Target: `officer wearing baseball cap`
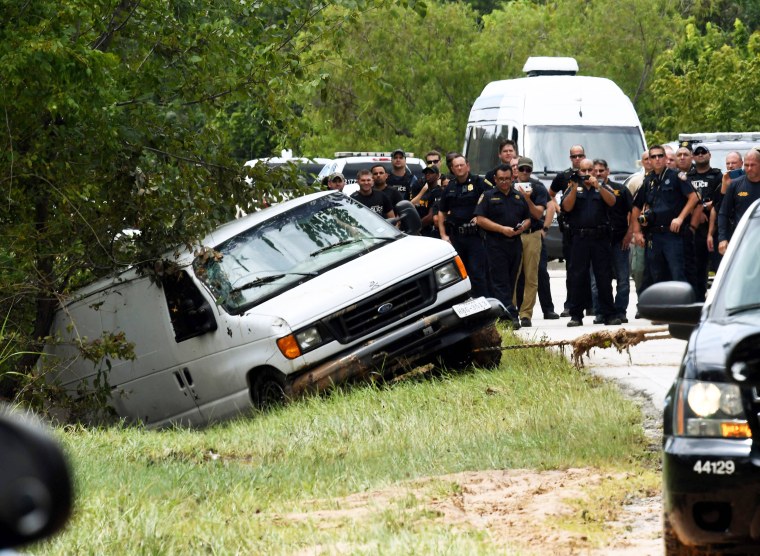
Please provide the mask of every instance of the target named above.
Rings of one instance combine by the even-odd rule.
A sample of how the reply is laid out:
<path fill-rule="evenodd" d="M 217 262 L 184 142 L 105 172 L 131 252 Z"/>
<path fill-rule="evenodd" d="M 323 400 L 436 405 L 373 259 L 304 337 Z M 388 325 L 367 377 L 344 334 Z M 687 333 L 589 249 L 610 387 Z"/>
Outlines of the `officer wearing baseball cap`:
<path fill-rule="evenodd" d="M 418 178 L 406 167 L 406 152 L 402 149 L 395 149 L 391 155 L 391 160 L 392 169 L 386 181 L 387 185 L 392 188 L 397 190 L 401 195 L 403 200 L 411 200 L 419 191 Z"/>

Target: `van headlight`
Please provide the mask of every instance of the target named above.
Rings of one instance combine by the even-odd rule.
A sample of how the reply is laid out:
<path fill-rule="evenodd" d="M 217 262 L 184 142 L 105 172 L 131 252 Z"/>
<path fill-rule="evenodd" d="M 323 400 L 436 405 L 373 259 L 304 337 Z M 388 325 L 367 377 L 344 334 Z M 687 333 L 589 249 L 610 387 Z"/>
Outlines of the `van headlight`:
<path fill-rule="evenodd" d="M 434 273 L 437 286 L 439 290 L 442 289 L 467 278 L 467 274 L 464 265 L 459 256 L 456 256 L 454 259 L 446 263 L 435 268 Z"/>
<path fill-rule="evenodd" d="M 284 356 L 290 359 L 294 359 L 332 340 L 332 336 L 318 325 L 314 325 L 301 330 L 277 340 L 278 347 Z"/>
<path fill-rule="evenodd" d="M 674 416 L 676 436 L 735 438 L 751 438 L 751 432 L 744 411 L 741 398 L 741 391 L 738 385 L 730 383 L 710 382 L 691 380 L 681 380 L 678 386 Z"/>

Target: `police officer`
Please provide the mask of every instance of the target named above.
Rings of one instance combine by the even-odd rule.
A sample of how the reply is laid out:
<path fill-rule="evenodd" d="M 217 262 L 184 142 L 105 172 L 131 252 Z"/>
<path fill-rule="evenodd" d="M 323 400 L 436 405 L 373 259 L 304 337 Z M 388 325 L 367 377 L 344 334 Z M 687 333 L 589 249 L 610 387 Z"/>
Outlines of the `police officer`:
<path fill-rule="evenodd" d="M 408 169 L 406 162 L 406 153 L 401 149 L 397 149 L 392 152 L 391 159 L 391 163 L 392 167 L 391 172 L 387 177 L 386 182 L 388 186 L 397 190 L 401 195 L 402 199 L 409 200 L 413 197 L 412 190 L 419 189 L 417 177 Z"/>
<path fill-rule="evenodd" d="M 527 157 L 519 157 L 517 163 L 518 172 L 516 177 L 519 181 L 517 192 L 523 197 L 530 211 L 531 222 L 520 238 L 523 245 L 521 271 L 517 289 L 515 293 L 514 304 L 519 307 L 520 318 L 522 327 L 532 327 L 532 315 L 539 287 L 539 271 L 541 263 L 544 223 L 544 216 L 549 200 L 546 187 L 538 180 L 530 176 L 533 169 L 533 160 Z"/>
<path fill-rule="evenodd" d="M 386 195 L 391 203 L 391 206 L 395 208 L 398 203 L 402 200 L 402 195 L 395 188 L 388 187 L 387 182 L 388 175 L 383 165 L 381 164 L 376 164 L 371 167 L 371 173 L 373 181 L 373 189 Z"/>
<path fill-rule="evenodd" d="M 496 171 L 500 166 L 505 164 L 510 165 L 512 160 L 517 158 L 517 147 L 516 142 L 510 139 L 503 139 L 499 144 L 498 156 L 499 160 L 497 167 L 487 172 L 484 178 L 488 186 L 492 187 L 496 186 L 495 181 L 495 175 Z M 512 168 L 513 179 L 515 178 L 516 174 L 515 168 Z"/>
<path fill-rule="evenodd" d="M 439 202 L 438 225 L 441 239 L 452 244 L 462 259 L 471 280 L 473 297 L 488 295 L 487 262 L 485 247 L 475 220 L 474 211 L 480 197 L 489 188 L 479 176 L 470 173 L 470 165 L 462 154 L 453 155 L 449 167 L 453 176 L 443 192 Z"/>
<path fill-rule="evenodd" d="M 432 164 L 423 169 L 423 173 L 426 181 L 426 185 L 421 192 L 416 207 L 421 218 L 421 229 L 420 234 L 429 237 L 440 238 L 437 224 L 438 206 L 443 190 L 439 183 L 440 171 L 436 165 Z"/>
<path fill-rule="evenodd" d="M 515 328 L 520 328 L 517 309 L 512 302 L 515 283 L 521 262 L 523 248 L 520 236 L 523 232 L 530 229 L 530 212 L 524 197 L 512 188 L 512 171 L 510 165 L 502 164 L 495 169 L 494 179 L 496 183 L 496 188 L 485 191 L 478 202 L 474 212 L 477 225 L 486 232 L 486 248 L 493 295 L 507 308 L 507 312 Z"/>
<path fill-rule="evenodd" d="M 623 324 L 628 322 L 627 315 L 630 293 L 630 245 L 633 233 L 628 234 L 630 216 L 633 200 L 631 192 L 622 184 L 609 180 L 610 169 L 605 159 L 593 159 L 594 175 L 601 184 L 608 186 L 615 196 L 615 204 L 609 208 L 610 234 L 612 245 L 611 250 L 612 276 L 616 283 L 616 289 L 614 301 L 615 317 L 619 318 Z"/>
<path fill-rule="evenodd" d="M 578 144 L 570 147 L 569 154 L 571 165 L 568 169 L 557 174 L 550 185 L 549 192 L 550 199 L 554 199 L 557 195 L 566 191 L 569 184 L 569 180 L 571 176 L 577 173 L 580 163 L 585 157 L 585 151 L 583 146 Z M 571 258 L 571 239 L 568 227 L 566 223 L 566 216 L 561 209 L 561 205 L 558 205 L 559 210 L 558 217 L 558 222 L 560 230 L 562 234 L 562 242 L 563 256 L 565 260 L 566 270 L 566 288 L 567 296 L 561 316 L 564 317 L 570 316 L 569 310 L 570 276 L 572 263 Z M 590 289 L 588 295 L 590 304 Z"/>
<path fill-rule="evenodd" d="M 569 178 L 569 185 L 562 198 L 562 210 L 566 213 L 571 243 L 570 290 L 568 294 L 570 305 L 569 309 L 570 317 L 569 327 L 581 326 L 584 308 L 589 306 L 590 275 L 588 265 L 592 267 L 597 286 L 600 315 L 605 325 L 618 325 L 622 323 L 614 314 L 611 280 L 611 247 L 608 209 L 615 204 L 616 197 L 609 187 L 600 183 L 593 175 L 593 160 L 583 158 L 580 163 L 578 171 Z"/>
<path fill-rule="evenodd" d="M 694 165 L 687 176 L 699 198 L 699 202 L 692 214 L 690 228 L 693 234 L 695 263 L 695 280 L 694 287 L 697 301 L 704 301 L 706 295 L 708 274 L 710 265 L 711 255 L 707 239 L 711 212 L 718 206 L 723 175 L 719 169 L 710 167 L 711 153 L 707 147 L 697 143 L 693 149 L 693 155 Z M 713 270 L 718 270 L 716 265 Z"/>
<path fill-rule="evenodd" d="M 760 197 L 760 152 L 755 148 L 747 152 L 744 159 L 744 175 L 732 180 L 721 203 L 720 211 L 718 217 L 718 227 L 719 251 L 721 255 L 725 254 L 732 231 L 732 225 L 738 223 L 744 213 L 754 201 Z"/>
<path fill-rule="evenodd" d="M 646 226 L 649 236 L 646 245 L 646 264 L 653 284 L 669 279 L 687 282 L 685 270 L 684 247 L 682 236 L 682 228 L 687 217 L 691 213 L 697 202 L 697 196 L 688 182 L 680 178 L 676 170 L 668 168 L 665 148 L 660 145 L 653 145 L 648 151 L 653 170 L 645 179 L 634 200 L 631 218 L 634 227 L 633 232 L 634 241 L 641 246 L 645 244 L 641 229 L 642 225 Z"/>
<path fill-rule="evenodd" d="M 360 169 L 357 174 L 357 178 L 359 190 L 352 194 L 351 197 L 370 209 L 386 218 L 391 218 L 395 217 L 393 206 L 387 195 L 379 191 L 374 190 L 373 185 L 373 179 L 369 169 Z"/>

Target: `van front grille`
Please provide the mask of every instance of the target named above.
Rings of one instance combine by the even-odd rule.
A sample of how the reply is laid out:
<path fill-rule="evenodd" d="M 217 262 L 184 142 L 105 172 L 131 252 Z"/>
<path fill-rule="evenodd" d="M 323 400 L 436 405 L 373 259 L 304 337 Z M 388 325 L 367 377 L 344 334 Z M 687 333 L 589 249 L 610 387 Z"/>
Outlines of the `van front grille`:
<path fill-rule="evenodd" d="M 389 287 L 374 295 L 344 309 L 327 318 L 324 322 L 338 341 L 342 343 L 348 343 L 356 339 L 369 334 L 420 310 L 433 302 L 435 298 L 434 276 L 431 270 Z"/>

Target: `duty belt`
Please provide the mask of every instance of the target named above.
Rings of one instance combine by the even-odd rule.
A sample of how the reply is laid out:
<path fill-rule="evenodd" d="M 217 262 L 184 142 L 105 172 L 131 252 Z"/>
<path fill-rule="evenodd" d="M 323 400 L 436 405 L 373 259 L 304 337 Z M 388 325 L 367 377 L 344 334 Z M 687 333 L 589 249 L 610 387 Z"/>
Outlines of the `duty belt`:
<path fill-rule="evenodd" d="M 604 238 L 609 236 L 610 230 L 608 227 L 598 227 L 596 228 L 581 228 L 571 229 L 571 235 L 583 238 Z"/>
<path fill-rule="evenodd" d="M 479 233 L 479 228 L 476 224 L 470 223 L 466 223 L 461 225 L 452 225 L 450 229 L 454 234 L 466 236 L 471 235 L 475 235 Z"/>

